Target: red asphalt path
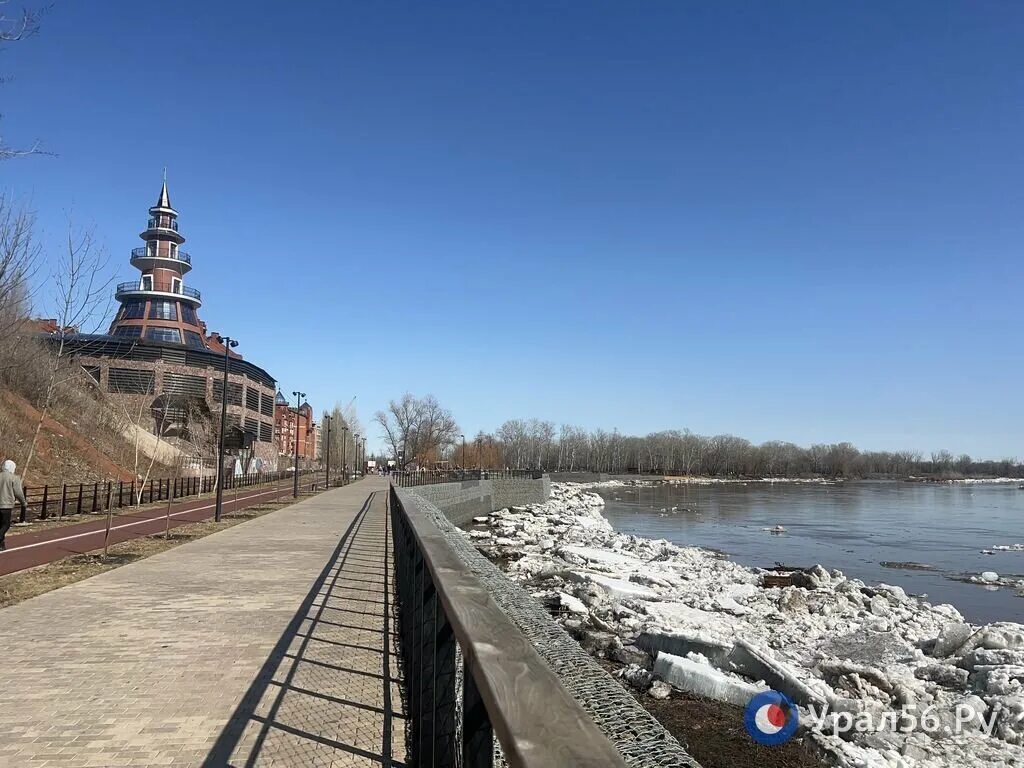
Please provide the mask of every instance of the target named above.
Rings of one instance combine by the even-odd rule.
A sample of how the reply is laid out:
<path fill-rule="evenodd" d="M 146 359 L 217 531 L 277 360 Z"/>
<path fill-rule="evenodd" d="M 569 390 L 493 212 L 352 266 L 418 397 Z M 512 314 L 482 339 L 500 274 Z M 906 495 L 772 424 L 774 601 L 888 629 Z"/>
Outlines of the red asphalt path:
<path fill-rule="evenodd" d="M 83 523 L 59 527 L 55 529 L 14 535 L 14 529 L 6 536 L 7 550 L 0 553 L 0 576 L 52 562 L 73 555 L 103 549 L 107 520 L 105 515 L 100 515 L 95 519 Z M 112 517 L 109 541 L 111 545 L 139 537 L 164 532 L 166 524 L 166 504 L 152 508 L 136 510 L 126 513 L 119 511 Z M 255 489 L 240 490 L 236 501 L 233 490 L 224 491 L 223 510 L 227 512 L 292 494 L 291 480 L 279 485 Z M 171 527 L 211 518 L 214 513 L 214 497 L 172 504 L 170 516 Z"/>

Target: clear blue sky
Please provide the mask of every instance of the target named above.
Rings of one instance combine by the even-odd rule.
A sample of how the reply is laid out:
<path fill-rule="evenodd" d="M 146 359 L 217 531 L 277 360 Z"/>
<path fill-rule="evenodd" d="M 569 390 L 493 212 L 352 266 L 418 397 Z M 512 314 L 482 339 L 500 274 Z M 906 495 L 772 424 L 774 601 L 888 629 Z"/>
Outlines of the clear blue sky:
<path fill-rule="evenodd" d="M 38 38 L 5 51 L 0 66 L 17 79 L 0 90 L 8 141 L 40 139 L 60 157 L 24 159 L 0 165 L 0 186 L 30 195 L 54 244 L 67 207 L 94 223 L 124 277 L 165 165 L 210 327 L 241 338 L 241 352 L 277 376 L 285 393 L 304 388 L 317 409 L 355 395 L 363 419 L 406 390 L 434 394 L 453 410 L 468 435 L 512 417 L 535 417 L 636 434 L 668 427 L 806 443 L 849 439 L 863 448 L 967 451 L 979 457 L 1024 456 L 1021 335 L 1024 226 L 1024 6 L 1018 3 L 474 2 L 147 3 L 59 1 Z"/>

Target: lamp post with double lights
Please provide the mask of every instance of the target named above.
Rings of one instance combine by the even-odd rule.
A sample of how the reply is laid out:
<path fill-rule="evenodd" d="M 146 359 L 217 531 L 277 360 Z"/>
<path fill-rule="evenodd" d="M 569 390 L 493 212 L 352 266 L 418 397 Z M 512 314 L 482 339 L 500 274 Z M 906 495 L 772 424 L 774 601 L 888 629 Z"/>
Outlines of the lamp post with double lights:
<path fill-rule="evenodd" d="M 293 395 L 297 398 L 296 416 L 295 423 L 295 461 L 294 472 L 293 497 L 298 499 L 299 493 L 299 423 L 301 403 L 302 399 L 306 397 L 306 393 L 297 391 L 293 391 Z"/>
<path fill-rule="evenodd" d="M 219 523 L 221 519 L 223 499 L 226 414 L 228 381 L 229 349 L 238 346 L 238 341 L 229 337 L 224 336 L 220 338 L 224 348 L 223 375 L 221 396 L 222 404 L 220 424 L 217 472 L 217 479 L 214 520 Z"/>
<path fill-rule="evenodd" d="M 346 425 L 341 428 L 343 432 L 342 447 L 343 480 L 342 484 L 347 485 L 350 478 L 347 467 L 347 437 L 349 429 Z"/>
<path fill-rule="evenodd" d="M 326 438 L 325 461 L 325 488 L 330 488 L 330 458 L 331 436 L 331 420 L 332 418 L 330 414 L 325 414 L 324 419 L 326 422 Z"/>

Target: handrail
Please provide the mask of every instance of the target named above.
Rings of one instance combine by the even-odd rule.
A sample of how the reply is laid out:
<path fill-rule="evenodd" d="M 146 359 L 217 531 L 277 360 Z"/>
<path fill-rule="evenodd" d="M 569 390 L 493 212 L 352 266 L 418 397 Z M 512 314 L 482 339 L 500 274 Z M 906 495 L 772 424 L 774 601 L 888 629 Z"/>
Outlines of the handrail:
<path fill-rule="evenodd" d="M 477 480 L 500 479 L 539 479 L 544 476 L 542 470 L 522 470 L 454 469 L 436 470 L 430 469 L 421 470 L 399 470 L 391 472 L 394 483 L 400 487 L 405 487 Z"/>
<path fill-rule="evenodd" d="M 161 225 L 158 219 L 151 218 L 147 223 L 147 231 L 160 230 L 171 230 L 178 233 L 179 227 L 177 219 L 171 219 L 168 226 Z"/>
<path fill-rule="evenodd" d="M 131 254 L 131 259 L 148 258 L 158 258 L 176 260 L 191 264 L 190 253 L 179 250 L 172 254 L 167 254 L 149 253 L 146 247 L 144 246 L 132 249 Z"/>
<path fill-rule="evenodd" d="M 197 299 L 201 299 L 201 293 L 196 289 L 185 286 L 180 286 L 176 291 L 173 284 L 167 283 L 153 283 L 150 288 L 143 288 L 137 280 L 119 283 L 116 288 L 116 294 L 131 293 L 143 293 L 156 292 L 169 293 L 187 296 Z"/>
<path fill-rule="evenodd" d="M 430 682 L 406 676 L 407 686 L 429 702 L 425 704 L 413 695 L 409 715 L 414 721 L 414 749 L 429 750 L 437 757 L 454 746 L 454 730 L 437 729 L 454 714 L 454 691 L 437 691 L 436 685 L 455 685 L 442 674 L 450 664 L 442 655 L 455 652 L 443 644 L 453 635 L 464 655 L 464 713 L 463 738 L 464 766 L 491 766 L 491 729 L 496 736 L 511 768 L 625 767 L 622 756 L 565 688 L 531 643 L 493 599 L 486 585 L 471 573 L 415 498 L 401 498 L 393 484 L 389 495 L 394 525 L 403 644 L 407 664 L 419 652 L 419 667 L 414 662 L 408 669 L 429 669 Z M 473 711 L 475 702 L 482 704 L 484 718 Z M 427 685 L 430 695 L 424 698 L 422 685 Z M 439 711 L 443 706 L 451 706 L 452 713 Z M 433 649 L 429 660 L 422 649 Z"/>

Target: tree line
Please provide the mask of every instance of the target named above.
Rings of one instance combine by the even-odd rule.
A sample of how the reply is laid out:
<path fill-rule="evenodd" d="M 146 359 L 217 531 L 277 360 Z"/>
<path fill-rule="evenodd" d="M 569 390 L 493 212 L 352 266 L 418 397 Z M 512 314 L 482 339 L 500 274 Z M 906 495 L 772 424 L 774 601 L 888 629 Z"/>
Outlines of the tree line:
<path fill-rule="evenodd" d="M 1024 465 L 1013 459 L 977 460 L 968 455 L 941 450 L 926 455 L 916 451 L 861 451 L 849 442 L 816 444 L 806 447 L 783 441 L 770 441 L 758 444 L 734 435 L 703 436 L 686 430 L 667 430 L 638 436 L 600 429 L 592 430 L 535 419 L 509 419 L 493 432 L 481 432 L 465 439 L 452 415 L 431 396 L 420 399 L 407 394 L 400 400 L 391 402 L 388 410 L 376 413 L 375 421 L 382 429 L 387 449 L 385 458 L 394 459 L 404 468 L 442 465 L 491 468 L 538 469 L 547 471 L 696 476 L 727 478 L 804 477 L 860 478 L 921 476 L 936 479 L 983 476 L 1024 477 Z"/>

